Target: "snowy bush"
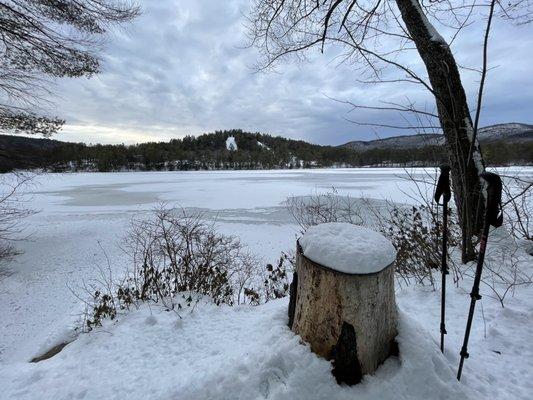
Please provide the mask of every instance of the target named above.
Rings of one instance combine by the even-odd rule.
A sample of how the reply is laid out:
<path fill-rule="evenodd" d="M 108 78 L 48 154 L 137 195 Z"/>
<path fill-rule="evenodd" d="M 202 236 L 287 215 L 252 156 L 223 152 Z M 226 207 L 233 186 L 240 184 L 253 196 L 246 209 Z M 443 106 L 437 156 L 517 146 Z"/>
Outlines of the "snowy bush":
<path fill-rule="evenodd" d="M 336 190 L 332 188 L 330 192 L 303 197 L 294 197 L 287 199 L 286 203 L 289 211 L 301 228 L 303 233 L 308 227 L 322 223 L 333 222 L 345 222 L 365 226 L 380 232 L 392 242 L 397 251 L 396 272 L 406 284 L 415 283 L 434 286 L 434 280 L 432 272 L 440 268 L 442 229 L 441 217 L 438 208 L 430 203 L 413 206 L 404 206 L 396 203 L 379 201 L 370 199 L 355 199 L 338 195 Z M 451 249 L 459 244 L 459 233 L 456 213 L 450 210 L 448 242 Z M 461 273 L 451 257 L 448 264 L 455 281 L 459 279 Z"/>
<path fill-rule="evenodd" d="M 243 295 L 243 302 L 253 305 L 257 305 L 288 296 L 290 283 L 289 276 L 289 272 L 294 271 L 294 264 L 295 260 L 294 255 L 282 252 L 276 265 L 267 264 L 265 269 L 261 273 L 259 282 L 254 282 L 254 284 L 244 288 Z M 286 268 L 288 263 L 289 270 Z"/>
<path fill-rule="evenodd" d="M 288 198 L 285 203 L 289 211 L 295 220 L 300 226 L 303 232 L 309 227 L 323 223 L 336 222 L 345 222 L 363 226 L 364 222 L 359 205 L 348 196 L 339 196 L 336 189 L 332 187 L 331 191 L 324 193 L 317 193 L 311 196 L 295 197 Z"/>
<path fill-rule="evenodd" d="M 159 207 L 151 218 L 134 220 L 121 245 L 122 250 L 128 255 L 131 267 L 128 274 L 119 282 L 114 281 L 109 264 L 106 269 L 99 268 L 100 276 L 84 287 L 84 291 L 89 294 L 89 302 L 78 295 L 87 304 L 84 320 L 84 329 L 89 330 L 101 325 L 104 319 L 115 319 L 120 311 L 127 310 L 144 302 L 159 303 L 167 309 L 176 311 L 195 304 L 205 295 L 217 305 L 251 304 L 258 305 L 287 295 L 289 287 L 286 265 L 291 263 L 291 257 L 283 252 L 276 266 L 269 264 L 262 270 L 257 257 L 248 252 L 238 238 L 218 233 L 213 224 L 205 221 L 203 214 L 188 214 L 183 210 Z"/>
<path fill-rule="evenodd" d="M 378 219 L 378 228 L 392 243 L 397 251 L 396 266 L 396 274 L 406 283 L 410 283 L 412 279 L 418 284 L 435 286 L 433 271 L 441 268 L 442 237 L 442 224 L 435 209 L 424 205 L 414 206 L 403 206 L 392 204 L 387 213 Z M 459 237 L 458 225 L 456 221 L 456 214 L 450 210 L 448 229 L 448 243 L 451 248 L 458 246 L 460 242 Z M 448 257 L 448 266 L 454 276 L 456 282 L 459 277 L 459 271 L 454 262 L 453 258 Z"/>
<path fill-rule="evenodd" d="M 121 282 L 113 282 L 111 277 L 101 273 L 102 277 L 86 288 L 91 294 L 85 319 L 85 328 L 89 330 L 100 325 L 104 318 L 114 319 L 119 311 L 127 309 L 141 302 L 153 302 L 161 304 L 169 310 L 178 310 L 185 305 L 189 306 L 200 299 L 202 295 L 208 296 L 216 305 L 240 302 L 245 296 L 244 292 L 250 280 L 257 274 L 257 260 L 245 250 L 244 245 L 235 237 L 217 233 L 213 225 L 204 221 L 201 214 L 189 215 L 182 211 L 162 207 L 157 209 L 153 218 L 133 221 L 121 247 L 131 259 L 131 271 Z"/>
<path fill-rule="evenodd" d="M 294 260 L 292 255 L 282 252 L 280 257 L 276 265 L 267 264 L 263 284 L 264 303 L 269 301 L 285 297 L 288 295 L 290 283 L 288 277 L 287 264 L 289 264 L 289 269 L 291 272 L 294 268 Z"/>
<path fill-rule="evenodd" d="M 126 237 L 123 248 L 131 257 L 134 270 L 135 281 L 139 299 L 144 300 L 161 300 L 183 292 L 193 292 L 209 295 L 218 304 L 232 302 L 233 292 L 230 281 L 231 276 L 246 260 L 241 257 L 243 247 L 237 238 L 218 234 L 213 227 L 204 222 L 200 214 L 190 216 L 182 212 L 161 208 L 156 212 L 155 219 L 142 220 L 133 222 L 129 233 Z"/>

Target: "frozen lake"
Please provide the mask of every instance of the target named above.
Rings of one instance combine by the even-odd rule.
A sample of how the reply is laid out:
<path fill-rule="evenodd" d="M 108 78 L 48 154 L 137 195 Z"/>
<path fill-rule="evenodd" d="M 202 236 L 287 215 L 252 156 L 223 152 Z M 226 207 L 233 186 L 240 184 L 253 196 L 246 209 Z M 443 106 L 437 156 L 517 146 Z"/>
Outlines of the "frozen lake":
<path fill-rule="evenodd" d="M 85 280 L 94 278 L 98 266 L 106 266 L 106 253 L 115 272 L 124 268 L 124 255 L 116 248 L 132 217 L 147 213 L 161 202 L 189 209 L 204 211 L 208 217 L 216 218 L 220 231 L 238 236 L 257 254 L 267 262 L 273 262 L 281 251 L 292 249 L 299 230 L 283 205 L 287 197 L 330 191 L 333 186 L 340 195 L 361 196 L 404 202 L 410 202 L 415 194 L 414 186 L 403 169 L 339 169 L 333 170 L 240 171 L 195 172 L 165 172 L 46 174 L 36 178 L 31 190 L 28 206 L 39 211 L 28 219 L 26 232 L 32 234 L 29 240 L 17 243 L 17 247 L 24 252 L 9 265 L 8 273 L 0 274 L 0 363 L 28 361 L 60 331 L 73 325 L 81 306 L 80 301 L 71 293 Z M 504 171 L 508 174 L 533 176 L 533 168 L 518 168 Z M 435 171 L 414 170 L 419 178 Z"/>

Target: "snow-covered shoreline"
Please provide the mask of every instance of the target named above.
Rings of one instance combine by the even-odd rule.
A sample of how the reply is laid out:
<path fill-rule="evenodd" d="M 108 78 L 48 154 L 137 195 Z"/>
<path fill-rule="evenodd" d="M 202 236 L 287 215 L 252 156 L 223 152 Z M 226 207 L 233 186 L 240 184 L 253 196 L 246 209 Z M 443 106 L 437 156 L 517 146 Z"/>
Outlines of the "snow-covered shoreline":
<path fill-rule="evenodd" d="M 4 371 L 0 380 L 7 398 L 33 399 L 36 393 L 45 393 L 47 398 L 62 399 L 76 398 L 113 399 L 250 399 L 276 398 L 299 399 L 392 399 L 400 393 L 406 398 L 473 398 L 472 391 L 455 380 L 453 370 L 425 330 L 410 317 L 402 313 L 398 340 L 402 354 L 400 360 L 393 358 L 387 360 L 374 376 L 367 376 L 360 385 L 354 387 L 338 386 L 331 375 L 329 362 L 316 356 L 286 326 L 287 299 L 270 302 L 262 306 L 216 307 L 206 304 L 199 305 L 193 314 L 183 314 L 182 319 L 172 312 L 166 312 L 160 307 L 144 307 L 129 314 L 115 324 L 81 337 L 52 359 L 36 364 L 17 364 Z M 417 383 L 424 376 L 424 384 Z"/>
<path fill-rule="evenodd" d="M 267 262 L 273 262 L 282 250 L 293 250 L 299 230 L 282 203 L 289 196 L 309 195 L 334 188 L 342 195 L 374 197 L 409 203 L 412 184 L 398 177 L 406 174 L 402 169 L 354 169 L 349 170 L 321 170 L 253 171 L 57 174 L 42 174 L 32 187 L 28 205 L 41 211 L 27 221 L 34 236 L 18 245 L 25 252 L 9 265 L 11 274 L 0 280 L 0 386 L 8 388 L 0 393 L 0 398 L 102 398 L 144 398 L 151 393 L 153 398 L 220 398 L 217 385 L 242 398 L 291 398 L 299 398 L 292 385 L 303 378 L 323 383 L 323 393 L 310 384 L 307 398 L 331 397 L 332 383 L 323 379 L 328 364 L 314 358 L 285 327 L 285 300 L 256 308 L 244 307 L 218 309 L 207 306 L 184 318 L 183 325 L 191 327 L 190 338 L 197 336 L 200 325 L 208 323 L 212 328 L 205 333 L 205 343 L 216 342 L 218 325 L 223 319 L 236 330 L 223 333 L 225 342 L 212 348 L 213 354 L 201 352 L 202 340 L 197 341 L 197 356 L 204 359 L 212 371 L 201 380 L 203 364 L 197 364 L 197 373 L 188 381 L 178 353 L 160 354 L 160 361 L 169 368 L 161 375 L 142 378 L 142 368 L 154 368 L 150 362 L 155 345 L 130 343 L 129 349 L 113 342 L 128 332 L 133 335 L 136 327 L 163 327 L 161 331 L 177 337 L 158 337 L 169 345 L 186 339 L 168 326 L 174 323 L 170 314 L 154 309 L 137 311 L 117 324 L 83 336 L 50 360 L 30 365 L 29 360 L 69 333 L 82 306 L 69 290 L 94 277 L 96 266 L 106 266 L 105 251 L 116 274 L 125 269 L 125 259 L 115 246 L 133 216 L 146 214 L 161 201 L 206 213 L 207 217 L 216 219 L 220 232 L 237 235 Z M 438 349 L 439 294 L 424 288 L 399 288 L 396 296 L 408 330 L 415 329 L 415 340 L 421 343 L 430 364 L 384 367 L 377 377 L 370 377 L 356 392 L 363 398 L 389 398 L 388 394 L 398 394 L 397 398 L 430 398 L 433 392 L 409 391 L 408 382 L 415 381 L 423 388 L 425 376 L 418 378 L 405 372 L 429 369 L 436 385 L 450 386 L 450 392 L 440 392 L 443 398 L 466 398 L 471 391 L 498 399 L 525 399 L 533 390 L 531 381 L 533 353 L 529 344 L 533 339 L 529 324 L 533 316 L 533 290 L 522 286 L 503 308 L 485 292 L 475 320 L 470 347 L 472 358 L 467 361 L 461 386 L 456 386 L 448 369 L 455 369 L 467 311 L 471 281 L 467 278 L 449 296 L 447 348 L 444 357 L 429 348 Z M 226 350 L 239 350 L 239 337 L 262 342 L 258 349 L 249 346 L 250 353 L 231 356 Z M 128 377 L 130 385 L 119 385 L 117 370 L 121 364 L 126 369 L 133 365 Z M 340 388 L 337 398 L 353 398 L 355 391 Z M 533 168 L 516 168 L 511 172 L 533 177 Z M 379 393 L 371 382 L 383 384 L 379 376 L 391 379 Z M 102 360 L 85 353 L 87 349 L 102 351 Z M 104 375 L 106 379 L 97 391 L 94 386 Z M 149 325 L 150 311 L 155 315 L 156 323 Z M 239 328 L 241 315 L 247 322 Z M 288 352 L 286 358 L 276 345 Z M 164 379 L 178 376 L 174 383 Z M 211 385 L 211 392 L 199 389 Z M 165 382 L 170 385 L 156 392 Z M 418 362 L 418 357 L 404 362 Z"/>

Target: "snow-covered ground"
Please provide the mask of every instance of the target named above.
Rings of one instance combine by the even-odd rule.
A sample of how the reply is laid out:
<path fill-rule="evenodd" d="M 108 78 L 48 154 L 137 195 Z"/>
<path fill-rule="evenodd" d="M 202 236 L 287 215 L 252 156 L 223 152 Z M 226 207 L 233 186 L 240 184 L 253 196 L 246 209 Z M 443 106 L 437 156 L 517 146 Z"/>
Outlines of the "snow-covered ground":
<path fill-rule="evenodd" d="M 191 314 L 183 313 L 182 318 L 155 307 L 137 310 L 113 324 L 81 336 L 50 360 L 30 365 L 27 360 L 47 350 L 70 331 L 82 306 L 72 292 L 84 281 L 94 277 L 99 266 L 105 266 L 107 257 L 116 276 L 125 268 L 125 256 L 116 246 L 132 217 L 148 212 L 160 202 L 206 212 L 207 217 L 216 219 L 220 231 L 238 236 L 266 261 L 273 262 L 282 250 L 292 250 L 299 230 L 282 203 L 288 196 L 307 195 L 336 188 L 340 195 L 385 198 L 400 202 L 412 202 L 413 187 L 401 169 L 352 169 L 354 170 L 183 172 L 49 174 L 36 177 L 28 205 L 41 211 L 28 219 L 29 240 L 17 243 L 23 254 L 14 260 L 0 277 L 0 399 L 151 398 L 165 399 L 252 398 L 361 398 L 389 399 L 468 398 L 527 399 L 533 392 L 533 332 L 529 326 L 533 316 L 533 287 L 520 287 L 504 308 L 486 294 L 477 309 L 469 347 L 471 356 L 466 362 L 461 383 L 456 382 L 454 376 L 468 309 L 471 280 L 465 279 L 459 288 L 451 288 L 448 296 L 446 350 L 442 356 L 438 349 L 439 293 L 420 287 L 401 288 L 396 292 L 401 314 L 400 337 L 401 360 L 388 360 L 376 373 L 354 388 L 338 387 L 329 373 L 329 363 L 314 356 L 286 327 L 286 299 L 275 301 L 259 307 L 216 307 L 203 303 Z M 533 177 L 533 168 L 518 168 L 505 173 Z"/>

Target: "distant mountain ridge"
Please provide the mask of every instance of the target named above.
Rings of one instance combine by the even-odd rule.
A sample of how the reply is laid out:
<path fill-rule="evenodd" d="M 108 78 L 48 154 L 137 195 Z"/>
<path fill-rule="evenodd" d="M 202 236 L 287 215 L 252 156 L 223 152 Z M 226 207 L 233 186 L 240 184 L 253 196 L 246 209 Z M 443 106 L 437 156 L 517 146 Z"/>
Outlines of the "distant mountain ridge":
<path fill-rule="evenodd" d="M 364 151 L 376 149 L 398 148 L 407 149 L 417 149 L 428 146 L 439 146 L 444 144 L 444 138 L 442 134 L 419 134 L 415 135 L 405 135 L 367 141 L 350 141 L 340 146 L 359 151 Z M 506 123 L 504 124 L 498 124 L 480 128 L 478 132 L 478 138 L 481 143 L 487 143 L 502 140 L 508 143 L 521 143 L 533 141 L 533 125 L 518 123 Z"/>

